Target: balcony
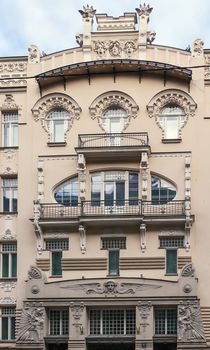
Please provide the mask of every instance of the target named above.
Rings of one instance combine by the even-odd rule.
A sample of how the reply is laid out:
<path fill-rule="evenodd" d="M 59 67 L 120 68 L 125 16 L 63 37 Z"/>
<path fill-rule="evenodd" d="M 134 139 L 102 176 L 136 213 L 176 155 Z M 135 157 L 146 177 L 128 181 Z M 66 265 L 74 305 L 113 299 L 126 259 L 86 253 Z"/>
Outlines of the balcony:
<path fill-rule="evenodd" d="M 145 152 L 150 153 L 150 149 L 148 135 L 145 131 L 140 133 L 115 133 L 107 134 L 109 133 L 97 134 L 84 134 L 78 135 L 78 147 L 75 149 L 78 154 L 84 154 L 86 157 L 86 159 L 97 160 L 103 156 L 103 160 L 113 160 L 113 158 L 118 159 L 125 159 L 125 155 L 129 155 L 129 159 L 135 159 L 139 156 L 141 152 Z"/>
<path fill-rule="evenodd" d="M 130 222 L 134 223 L 138 223 L 142 221 L 155 223 L 160 222 L 185 222 L 186 212 L 185 201 L 173 201 L 165 203 L 156 204 L 150 201 L 134 200 L 127 200 L 115 201 L 83 201 L 75 207 L 63 206 L 59 204 L 39 204 L 39 221 L 41 225 L 48 225 L 52 224 L 55 228 L 56 225 L 76 225 L 80 223 L 101 223 L 108 222 L 106 223 L 114 222 L 119 223 L 119 218 L 121 224 Z"/>

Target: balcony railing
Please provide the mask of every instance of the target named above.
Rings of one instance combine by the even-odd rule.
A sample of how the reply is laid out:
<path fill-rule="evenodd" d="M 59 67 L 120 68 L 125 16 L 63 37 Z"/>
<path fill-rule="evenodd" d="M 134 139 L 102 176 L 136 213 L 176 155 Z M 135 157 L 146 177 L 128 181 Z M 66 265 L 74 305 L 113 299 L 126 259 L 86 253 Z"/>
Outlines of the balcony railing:
<path fill-rule="evenodd" d="M 149 142 L 148 138 L 148 134 L 146 132 L 142 132 L 140 133 L 113 133 L 93 134 L 80 134 L 78 137 L 78 147 L 81 148 L 97 148 L 118 147 L 129 147 L 148 146 Z"/>
<path fill-rule="evenodd" d="M 80 217 L 119 216 L 123 215 L 132 216 L 156 217 L 177 216 L 185 216 L 185 201 L 173 201 L 166 203 L 157 203 L 149 201 L 134 200 L 130 199 L 131 200 L 99 201 L 83 201 L 77 206 L 72 207 L 68 206 L 64 206 L 60 204 L 40 204 L 40 218 L 44 219 L 47 218 L 74 219 Z"/>

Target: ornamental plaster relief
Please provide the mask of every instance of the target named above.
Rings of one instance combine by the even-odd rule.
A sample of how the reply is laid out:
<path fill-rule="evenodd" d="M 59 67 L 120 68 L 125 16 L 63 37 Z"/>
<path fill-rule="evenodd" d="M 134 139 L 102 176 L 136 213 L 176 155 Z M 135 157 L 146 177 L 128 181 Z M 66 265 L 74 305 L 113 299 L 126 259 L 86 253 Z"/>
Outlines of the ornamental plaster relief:
<path fill-rule="evenodd" d="M 26 87 L 27 83 L 27 80 L 23 79 L 19 79 L 15 80 L 17 79 L 8 80 L 4 79 L 6 80 L 1 80 L 0 83 L 0 87 Z"/>
<path fill-rule="evenodd" d="M 35 121 L 41 120 L 41 122 L 43 129 L 47 132 L 49 141 L 51 140 L 51 134 L 46 122 L 49 111 L 50 112 L 54 109 L 63 109 L 69 112 L 70 116 L 69 120 L 68 127 L 65 132 L 64 137 L 64 143 L 66 140 L 67 132 L 70 130 L 73 124 L 74 120 L 79 120 L 80 118 L 81 109 L 75 100 L 73 99 L 69 96 L 65 94 L 59 93 L 53 93 L 43 97 L 35 103 L 35 104 L 32 109 L 32 113 Z"/>
<path fill-rule="evenodd" d="M 114 40 L 98 41 L 100 40 L 96 41 L 93 41 L 93 50 L 98 58 L 105 58 L 109 57 L 116 58 L 120 57 L 123 58 L 128 58 L 132 57 L 133 58 L 137 57 L 137 40 L 118 41 L 118 40 L 112 41 Z"/>
<path fill-rule="evenodd" d="M 118 91 L 109 91 L 97 97 L 92 103 L 89 108 L 90 116 L 91 114 L 91 119 L 97 119 L 99 125 L 104 132 L 106 132 L 106 130 L 104 129 L 102 117 L 103 113 L 109 108 L 113 107 L 118 107 L 124 109 L 127 113 L 127 117 L 125 118 L 124 127 L 123 131 L 127 128 L 131 121 L 131 118 L 135 118 L 137 117 L 137 113 L 139 109 L 138 105 L 135 102 L 130 96 L 122 92 Z"/>
<path fill-rule="evenodd" d="M 0 300 L 0 305 L 16 305 L 17 299 L 13 297 L 1 297 Z"/>
<path fill-rule="evenodd" d="M 14 73 L 18 72 L 22 73 L 27 71 L 27 63 L 23 61 L 24 62 L 19 62 L 19 61 L 17 62 L 12 62 L 4 63 L 0 63 L 0 74 L 11 73 L 16 72 Z"/>
<path fill-rule="evenodd" d="M 21 316 L 18 336 L 17 337 L 17 341 L 20 343 L 36 343 L 40 342 L 43 338 L 44 322 L 44 317 L 45 313 L 44 308 L 41 303 L 25 303 Z"/>
<path fill-rule="evenodd" d="M 195 111 L 197 107 L 197 105 L 190 95 L 189 95 L 183 91 L 175 89 L 168 89 L 160 92 L 153 97 L 148 104 L 147 107 L 148 114 L 150 118 L 154 117 L 157 125 L 162 131 L 162 135 L 164 139 L 165 134 L 165 130 L 163 125 L 160 119 L 161 112 L 163 108 L 171 105 L 180 107 L 184 111 L 185 115 L 185 119 L 180 123 L 179 136 L 181 139 L 181 132 L 182 128 L 186 125 L 187 121 L 190 116 L 192 117 L 195 115 Z"/>
<path fill-rule="evenodd" d="M 192 45 L 192 56 L 195 57 L 199 57 L 203 56 L 203 48 L 204 44 L 203 40 L 199 38 L 199 39 L 194 40 L 193 44 Z"/>
<path fill-rule="evenodd" d="M 0 282 L 0 289 L 1 289 L 5 292 L 11 292 L 13 288 L 14 290 L 16 287 L 16 282 Z"/>
<path fill-rule="evenodd" d="M 31 44 L 28 48 L 28 62 L 33 64 L 38 63 L 40 63 L 41 55 L 41 53 L 39 49 L 36 45 Z"/>

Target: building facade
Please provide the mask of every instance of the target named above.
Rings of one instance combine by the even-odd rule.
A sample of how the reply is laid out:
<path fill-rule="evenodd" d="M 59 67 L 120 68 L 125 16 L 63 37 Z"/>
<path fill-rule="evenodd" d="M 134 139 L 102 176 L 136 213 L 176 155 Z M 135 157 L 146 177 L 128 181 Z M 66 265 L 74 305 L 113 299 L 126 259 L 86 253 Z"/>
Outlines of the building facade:
<path fill-rule="evenodd" d="M 139 6 L 134 13 L 126 13 L 118 18 L 96 13 L 94 7 L 86 5 L 80 12 L 83 22 L 83 33 L 75 35 L 78 47 L 42 56 L 36 45 L 29 46 L 27 57 L 0 58 L 0 103 L 1 125 L 0 170 L 1 183 L 0 250 L 0 349 L 85 350 L 184 349 L 210 349 L 210 284 L 209 273 L 210 259 L 208 243 L 210 201 L 204 185 L 209 183 L 209 160 L 205 156 L 209 146 L 210 92 L 210 51 L 204 49 L 202 39 L 196 39 L 189 50 L 154 45 L 155 32 L 149 30 L 148 23 L 152 8 L 145 4 Z M 93 31 L 93 21 L 97 22 L 97 30 Z"/>

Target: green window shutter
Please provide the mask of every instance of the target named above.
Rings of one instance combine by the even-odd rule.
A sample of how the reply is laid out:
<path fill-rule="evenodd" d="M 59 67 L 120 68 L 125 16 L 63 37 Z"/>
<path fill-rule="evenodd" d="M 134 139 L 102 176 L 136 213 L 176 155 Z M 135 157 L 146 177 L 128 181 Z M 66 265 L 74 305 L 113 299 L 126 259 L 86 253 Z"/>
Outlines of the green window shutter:
<path fill-rule="evenodd" d="M 61 276 L 62 274 L 61 260 L 62 258 L 62 251 L 55 251 L 51 253 L 52 255 L 52 276 Z"/>
<path fill-rule="evenodd" d="M 2 257 L 2 275 L 3 279 L 5 277 L 9 277 L 9 254 L 3 254 Z"/>
<path fill-rule="evenodd" d="M 15 333 L 16 321 L 15 317 L 11 317 L 11 339 L 15 339 Z"/>
<path fill-rule="evenodd" d="M 3 317 L 2 320 L 2 340 L 7 340 L 8 338 L 8 317 Z"/>
<path fill-rule="evenodd" d="M 176 274 L 177 272 L 177 250 L 175 250 L 167 249 L 166 252 L 166 273 L 169 274 Z"/>
<path fill-rule="evenodd" d="M 119 251 L 117 250 L 110 250 L 109 253 L 109 275 L 119 275 Z"/>
<path fill-rule="evenodd" d="M 16 254 L 12 254 L 12 266 L 11 277 L 17 277 L 17 254 L 15 253 Z"/>

